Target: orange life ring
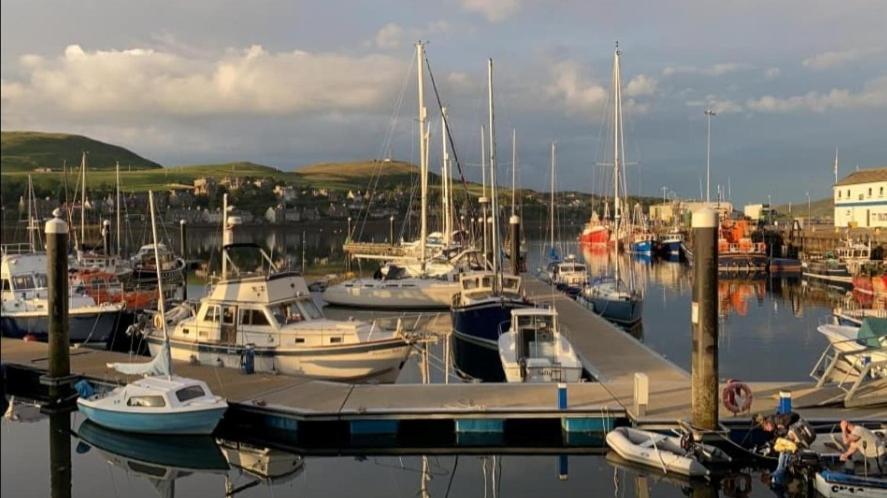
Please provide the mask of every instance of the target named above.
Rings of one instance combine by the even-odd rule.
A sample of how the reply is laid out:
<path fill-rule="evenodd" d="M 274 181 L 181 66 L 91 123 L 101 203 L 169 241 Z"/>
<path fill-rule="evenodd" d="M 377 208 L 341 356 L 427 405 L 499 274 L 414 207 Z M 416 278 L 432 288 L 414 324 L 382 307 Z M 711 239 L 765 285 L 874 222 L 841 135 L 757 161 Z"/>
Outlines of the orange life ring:
<path fill-rule="evenodd" d="M 722 391 L 722 402 L 727 409 L 735 415 L 741 412 L 745 412 L 750 410 L 753 399 L 753 395 L 750 387 L 746 384 L 737 380 L 729 379 Z"/>

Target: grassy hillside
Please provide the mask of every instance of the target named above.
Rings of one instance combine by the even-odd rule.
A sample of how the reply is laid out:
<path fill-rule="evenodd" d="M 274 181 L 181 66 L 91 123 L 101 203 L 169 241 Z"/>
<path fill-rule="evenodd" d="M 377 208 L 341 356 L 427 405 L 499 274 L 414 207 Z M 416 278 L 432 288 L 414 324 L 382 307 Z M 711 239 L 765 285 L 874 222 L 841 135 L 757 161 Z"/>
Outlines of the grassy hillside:
<path fill-rule="evenodd" d="M 180 186 L 192 187 L 194 179 L 202 177 L 212 177 L 218 180 L 227 177 L 271 178 L 298 183 L 300 179 L 295 174 L 283 172 L 272 167 L 246 162 L 235 162 L 231 163 L 192 165 L 143 170 L 120 170 L 121 187 L 122 191 L 146 191 L 150 189 L 157 191 Z M 115 184 L 115 172 L 111 170 L 94 171 L 90 168 L 87 174 L 87 189 L 112 188 Z M 58 173 L 30 173 L 36 189 L 54 191 L 64 182 L 63 176 Z M 3 181 L 25 184 L 28 172 L 8 172 L 3 170 Z M 77 181 L 76 173 L 69 172 L 68 187 L 73 188 Z"/>
<path fill-rule="evenodd" d="M 336 188 L 354 188 L 363 189 L 367 187 L 371 179 L 378 177 L 379 187 L 391 187 L 399 184 L 407 187 L 418 178 L 418 167 L 412 164 L 395 160 L 387 161 L 371 160 L 373 161 L 361 161 L 337 163 L 323 163 L 310 165 L 297 168 L 294 172 L 307 183 L 320 186 Z M 430 182 L 437 176 L 429 175 Z"/>
<path fill-rule="evenodd" d="M 834 215 L 834 203 L 832 198 L 815 200 L 810 203 L 810 215 L 814 218 L 830 217 Z M 807 217 L 808 213 L 808 207 L 806 199 L 798 202 L 793 202 L 791 208 L 793 217 Z M 789 211 L 788 204 L 774 206 L 777 213 L 781 216 L 787 216 Z"/>
<path fill-rule="evenodd" d="M 75 167 L 80 164 L 82 152 L 87 152 L 87 162 L 90 169 L 95 170 L 114 169 L 115 163 L 119 161 L 122 167 L 142 170 L 160 168 L 159 164 L 142 157 L 122 147 L 98 141 L 84 136 L 56 133 L 5 131 L 0 134 L 0 172 L 31 171 L 37 168 L 49 168 L 60 171 L 65 161 L 69 167 Z"/>

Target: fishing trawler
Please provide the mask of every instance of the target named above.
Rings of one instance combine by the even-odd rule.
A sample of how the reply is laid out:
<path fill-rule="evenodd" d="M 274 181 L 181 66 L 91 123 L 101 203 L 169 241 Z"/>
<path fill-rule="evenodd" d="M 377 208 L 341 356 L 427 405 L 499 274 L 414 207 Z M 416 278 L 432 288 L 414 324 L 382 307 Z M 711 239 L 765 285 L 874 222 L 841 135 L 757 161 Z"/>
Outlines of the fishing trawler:
<path fill-rule="evenodd" d="M 864 265 L 872 260 L 872 248 L 870 243 L 866 244 L 847 239 L 833 251 L 817 258 L 810 258 L 802 261 L 802 273 L 804 277 L 821 280 L 828 282 L 848 285 L 853 283 L 854 276 L 858 274 Z"/>

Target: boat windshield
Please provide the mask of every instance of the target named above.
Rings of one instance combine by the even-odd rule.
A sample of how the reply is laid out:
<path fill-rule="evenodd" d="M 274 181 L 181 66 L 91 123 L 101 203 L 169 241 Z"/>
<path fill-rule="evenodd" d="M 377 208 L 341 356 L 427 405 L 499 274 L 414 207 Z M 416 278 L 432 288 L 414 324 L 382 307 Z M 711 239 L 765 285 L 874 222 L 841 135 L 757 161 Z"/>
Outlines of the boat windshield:
<path fill-rule="evenodd" d="M 47 278 L 45 273 L 35 273 L 33 274 L 16 275 L 12 277 L 13 285 L 14 289 L 18 291 L 25 290 L 45 288 L 47 287 Z"/>
<path fill-rule="evenodd" d="M 532 331 L 550 331 L 554 329 L 554 316 L 549 314 L 542 314 L 538 315 L 519 316 L 517 321 L 518 325 L 518 330 L 523 331 L 527 330 Z"/>
<path fill-rule="evenodd" d="M 322 314 L 315 304 L 311 301 L 305 300 L 294 300 L 278 304 L 270 307 L 271 313 L 279 325 L 284 325 L 301 322 L 301 321 L 322 318 Z"/>

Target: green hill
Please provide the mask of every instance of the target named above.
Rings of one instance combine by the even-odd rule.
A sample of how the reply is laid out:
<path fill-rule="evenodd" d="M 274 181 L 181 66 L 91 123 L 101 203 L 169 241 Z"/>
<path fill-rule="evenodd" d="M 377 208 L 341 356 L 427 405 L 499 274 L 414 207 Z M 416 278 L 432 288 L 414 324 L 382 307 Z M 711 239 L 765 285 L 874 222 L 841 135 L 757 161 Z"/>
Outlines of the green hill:
<path fill-rule="evenodd" d="M 84 136 L 58 133 L 5 131 L 0 134 L 0 168 L 3 172 L 20 171 L 31 171 L 38 168 L 48 168 L 61 171 L 65 162 L 70 168 L 79 165 L 82 153 L 87 151 L 87 162 L 90 170 L 102 170 L 113 169 L 118 160 L 122 167 L 141 170 L 160 168 L 159 164 L 142 157 L 122 147 L 98 141 Z"/>
<path fill-rule="evenodd" d="M 817 218 L 830 217 L 834 215 L 834 203 L 832 198 L 815 200 L 810 203 L 810 217 Z M 797 202 L 793 202 L 791 206 L 791 212 L 794 217 L 808 217 L 808 205 L 806 200 Z M 783 216 L 787 217 L 789 210 L 788 204 L 773 206 L 779 216 Z"/>
<path fill-rule="evenodd" d="M 299 167 L 295 171 L 305 182 L 314 185 L 336 188 L 365 188 L 371 179 L 378 178 L 378 186 L 392 186 L 400 184 L 407 186 L 418 178 L 418 166 L 398 160 L 372 161 L 360 161 L 336 163 L 322 163 Z M 437 176 L 430 174 L 429 183 Z"/>

